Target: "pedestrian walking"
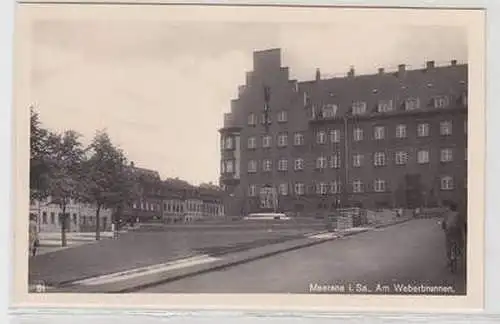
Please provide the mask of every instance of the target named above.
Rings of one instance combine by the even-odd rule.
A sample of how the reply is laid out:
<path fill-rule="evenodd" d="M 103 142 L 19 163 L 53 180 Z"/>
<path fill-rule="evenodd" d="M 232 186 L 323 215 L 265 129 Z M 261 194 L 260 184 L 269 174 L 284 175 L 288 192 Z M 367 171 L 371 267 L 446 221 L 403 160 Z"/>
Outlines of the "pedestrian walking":
<path fill-rule="evenodd" d="M 39 245 L 38 229 L 37 228 L 36 216 L 32 214 L 30 214 L 29 231 L 29 251 L 31 256 L 35 256 Z"/>

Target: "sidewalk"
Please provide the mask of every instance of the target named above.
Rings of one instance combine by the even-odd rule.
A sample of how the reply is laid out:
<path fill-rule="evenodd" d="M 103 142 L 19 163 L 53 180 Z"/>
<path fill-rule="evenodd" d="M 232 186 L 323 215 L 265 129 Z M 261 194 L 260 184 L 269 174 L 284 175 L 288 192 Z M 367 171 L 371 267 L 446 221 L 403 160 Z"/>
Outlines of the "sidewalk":
<path fill-rule="evenodd" d="M 373 230 L 374 226 L 364 228 L 353 228 L 340 232 L 321 232 L 284 237 L 266 242 L 244 245 L 240 247 L 235 246 L 219 253 L 210 249 L 196 253 L 170 258 L 163 258 L 144 266 L 140 266 L 132 264 L 122 270 L 98 273 L 98 271 L 93 274 L 88 273 L 84 276 L 73 276 L 73 280 L 45 282 L 47 285 L 51 285 L 54 292 L 72 292 L 87 293 L 98 292 L 102 293 L 133 292 L 151 286 L 210 271 L 217 270 L 290 251 Z M 384 224 L 384 227 L 398 224 L 407 221 L 406 219 L 390 224 Z M 32 276 L 36 280 L 42 279 Z"/>

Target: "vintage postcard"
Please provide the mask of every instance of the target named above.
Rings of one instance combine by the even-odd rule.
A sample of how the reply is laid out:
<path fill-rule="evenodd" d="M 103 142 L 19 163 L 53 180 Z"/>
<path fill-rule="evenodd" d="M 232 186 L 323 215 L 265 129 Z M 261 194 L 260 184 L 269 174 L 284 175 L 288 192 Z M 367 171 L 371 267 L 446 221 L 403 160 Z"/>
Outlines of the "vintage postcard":
<path fill-rule="evenodd" d="M 483 251 L 485 127 L 484 12 L 480 10 L 258 6 L 148 5 L 63 5 L 19 4 L 16 16 L 14 138 L 15 193 L 13 294 L 15 306 L 136 308 L 296 310 L 425 311 L 475 310 L 483 308 Z"/>

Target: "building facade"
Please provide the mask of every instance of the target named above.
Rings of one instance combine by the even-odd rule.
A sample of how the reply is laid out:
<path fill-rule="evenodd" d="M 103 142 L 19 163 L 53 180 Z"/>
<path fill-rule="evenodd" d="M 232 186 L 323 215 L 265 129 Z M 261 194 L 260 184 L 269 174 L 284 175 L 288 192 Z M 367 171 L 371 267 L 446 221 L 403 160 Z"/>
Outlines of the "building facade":
<path fill-rule="evenodd" d="M 138 197 L 123 209 L 123 218 L 128 221 L 176 223 L 182 223 L 195 221 L 203 219 L 219 218 L 224 216 L 223 197 L 225 193 L 219 190 L 199 188 L 179 179 L 173 179 L 161 180 L 159 173 L 155 171 L 137 167 L 132 165 L 132 169 L 136 175 Z"/>
<path fill-rule="evenodd" d="M 388 72 L 381 68 L 376 74 L 358 76 L 353 68 L 343 77 L 323 78 L 317 69 L 315 80 L 304 82 L 290 80 L 288 67 L 281 67 L 281 50 L 274 49 L 254 53 L 254 70 L 247 73 L 246 84 L 239 87 L 239 97 L 231 102 L 231 111 L 224 116 L 224 125 L 221 130 L 221 183 L 230 198 L 226 206 L 227 213 L 237 215 L 270 210 L 309 215 L 328 213 L 340 206 L 358 206 L 366 208 L 414 208 L 452 201 L 459 202 L 465 198 L 467 173 L 467 65 L 451 61 L 442 67 L 429 60 L 424 68 L 410 70 L 401 64 L 396 71 Z"/>
<path fill-rule="evenodd" d="M 90 204 L 82 203 L 70 198 L 70 202 L 66 207 L 66 227 L 67 232 L 91 232 L 96 230 L 96 207 Z M 61 207 L 56 204 L 50 203 L 51 199 L 50 197 L 43 200 L 35 200 L 30 203 L 30 214 L 36 215 L 39 231 L 44 232 L 59 232 L 61 229 L 63 212 Z M 112 210 L 104 208 L 100 210 L 100 226 L 102 231 L 107 231 L 111 230 L 112 214 Z"/>

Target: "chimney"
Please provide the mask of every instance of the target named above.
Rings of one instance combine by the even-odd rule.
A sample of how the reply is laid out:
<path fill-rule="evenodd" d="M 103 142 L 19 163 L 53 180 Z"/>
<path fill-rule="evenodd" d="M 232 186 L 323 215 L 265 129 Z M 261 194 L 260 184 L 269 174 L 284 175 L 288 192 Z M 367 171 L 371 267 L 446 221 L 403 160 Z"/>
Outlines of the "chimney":
<path fill-rule="evenodd" d="M 354 66 L 351 66 L 349 71 L 347 75 L 349 76 L 347 77 L 354 77 L 355 73 L 355 71 Z"/>
<path fill-rule="evenodd" d="M 451 60 L 451 64 L 452 66 L 456 66 L 457 64 L 457 60 L 453 59 L 455 60 Z"/>
<path fill-rule="evenodd" d="M 426 67 L 427 69 L 431 69 L 434 68 L 435 64 L 435 62 L 433 61 L 427 61 L 426 63 Z"/>
<path fill-rule="evenodd" d="M 315 77 L 316 81 L 320 81 L 321 79 L 321 73 L 319 68 L 317 68 L 316 71 L 316 75 Z"/>
<path fill-rule="evenodd" d="M 398 74 L 399 76 L 403 76 L 405 72 L 406 68 L 406 65 L 405 64 L 401 64 L 399 65 L 398 66 Z"/>
<path fill-rule="evenodd" d="M 378 74 L 381 75 L 385 74 L 384 73 L 384 68 L 379 68 L 378 70 Z"/>

